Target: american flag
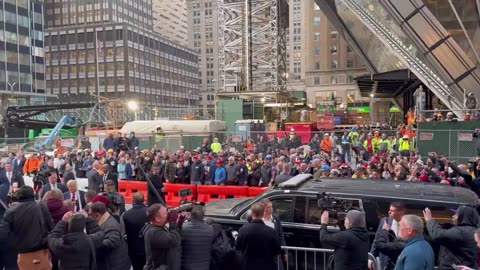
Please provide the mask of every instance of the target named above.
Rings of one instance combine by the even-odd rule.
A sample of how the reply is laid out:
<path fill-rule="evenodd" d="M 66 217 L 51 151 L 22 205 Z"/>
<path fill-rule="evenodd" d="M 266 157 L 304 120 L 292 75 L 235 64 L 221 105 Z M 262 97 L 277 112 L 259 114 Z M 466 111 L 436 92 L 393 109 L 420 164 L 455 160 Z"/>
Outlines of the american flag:
<path fill-rule="evenodd" d="M 96 46 L 98 54 L 99 57 L 103 55 L 103 51 L 102 48 L 103 48 L 101 43 L 98 39 L 97 37 Z"/>

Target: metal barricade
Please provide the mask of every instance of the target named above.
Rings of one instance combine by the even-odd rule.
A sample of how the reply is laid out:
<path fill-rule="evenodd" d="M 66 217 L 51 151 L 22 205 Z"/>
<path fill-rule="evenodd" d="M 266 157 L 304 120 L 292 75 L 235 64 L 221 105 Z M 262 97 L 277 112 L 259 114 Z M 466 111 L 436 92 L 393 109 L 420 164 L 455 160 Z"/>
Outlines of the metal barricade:
<path fill-rule="evenodd" d="M 282 257 L 280 255 L 277 261 L 278 266 L 277 270 L 329 270 L 334 268 L 330 268 L 333 258 L 333 254 L 334 250 L 332 249 L 310 248 L 300 247 L 282 246 L 282 250 L 284 251 L 287 256 L 287 260 L 285 263 Z M 373 261 L 374 268 L 370 270 L 380 270 L 379 264 L 376 259 L 373 255 L 369 253 L 369 260 Z"/>

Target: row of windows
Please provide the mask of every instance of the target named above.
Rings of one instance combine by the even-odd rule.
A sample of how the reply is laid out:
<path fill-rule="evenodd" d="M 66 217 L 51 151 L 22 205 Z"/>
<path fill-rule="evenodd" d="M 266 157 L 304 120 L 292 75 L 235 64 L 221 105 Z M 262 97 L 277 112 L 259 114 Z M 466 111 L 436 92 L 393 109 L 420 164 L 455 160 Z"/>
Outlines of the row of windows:
<path fill-rule="evenodd" d="M 79 60 L 84 59 L 95 59 L 96 54 L 95 49 L 77 49 L 79 50 L 61 51 L 57 51 L 47 52 L 46 55 L 47 63 L 50 59 L 56 61 L 71 59 L 75 59 L 78 57 Z M 116 56 L 116 59 L 123 59 L 124 55 L 124 47 L 117 47 L 115 48 L 105 48 L 98 52 L 99 56 L 106 55 L 107 57 L 111 57 Z"/>

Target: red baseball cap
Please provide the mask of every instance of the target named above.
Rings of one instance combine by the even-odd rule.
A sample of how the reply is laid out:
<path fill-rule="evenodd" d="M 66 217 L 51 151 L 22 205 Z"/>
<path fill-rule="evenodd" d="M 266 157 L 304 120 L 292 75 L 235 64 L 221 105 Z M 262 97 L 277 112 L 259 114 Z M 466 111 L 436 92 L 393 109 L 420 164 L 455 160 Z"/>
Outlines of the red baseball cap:
<path fill-rule="evenodd" d="M 208 154 L 207 159 L 209 161 L 213 160 L 213 158 L 210 154 L 209 156 Z"/>
<path fill-rule="evenodd" d="M 97 195 L 97 197 L 96 195 L 92 201 L 93 203 L 97 202 L 101 202 L 102 203 L 107 207 L 109 207 L 109 201 L 105 196 L 101 195 Z"/>
<path fill-rule="evenodd" d="M 194 154 L 193 159 L 199 159 L 199 155 L 195 155 Z"/>

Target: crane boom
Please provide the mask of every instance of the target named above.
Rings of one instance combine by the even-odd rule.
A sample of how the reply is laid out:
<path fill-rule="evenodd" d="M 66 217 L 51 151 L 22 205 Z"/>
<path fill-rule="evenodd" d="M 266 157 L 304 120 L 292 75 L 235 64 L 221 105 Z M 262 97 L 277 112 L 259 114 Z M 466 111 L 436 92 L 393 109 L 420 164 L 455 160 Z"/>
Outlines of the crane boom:
<path fill-rule="evenodd" d="M 51 145 L 56 137 L 64 126 L 75 127 L 79 125 L 80 123 L 77 119 L 73 118 L 68 115 L 64 115 L 61 119 L 53 129 L 52 131 L 45 140 L 40 145 L 36 146 L 37 150 L 44 150 L 46 147 Z"/>

